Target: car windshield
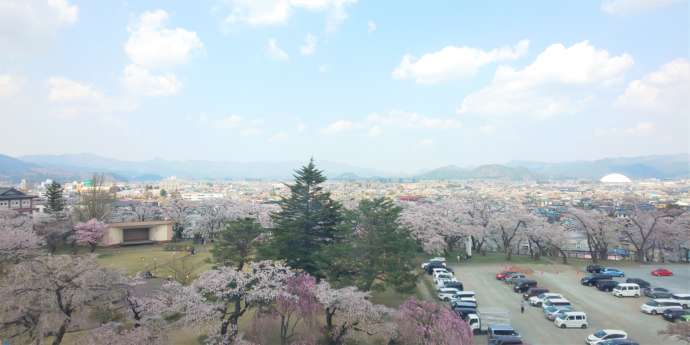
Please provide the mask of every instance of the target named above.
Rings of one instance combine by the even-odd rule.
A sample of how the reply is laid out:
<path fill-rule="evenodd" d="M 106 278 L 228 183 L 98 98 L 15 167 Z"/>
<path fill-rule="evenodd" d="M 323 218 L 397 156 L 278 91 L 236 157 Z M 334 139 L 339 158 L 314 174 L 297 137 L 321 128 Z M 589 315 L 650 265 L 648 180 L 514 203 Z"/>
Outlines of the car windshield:
<path fill-rule="evenodd" d="M 601 338 L 607 335 L 606 331 L 600 330 L 594 333 L 594 337 Z"/>
<path fill-rule="evenodd" d="M 551 312 L 555 312 L 553 311 L 557 310 L 557 308 L 552 306 L 548 307 L 545 310 L 550 313 Z"/>
<path fill-rule="evenodd" d="M 657 292 L 668 292 L 668 290 L 664 288 L 655 288 L 654 291 Z"/>
<path fill-rule="evenodd" d="M 495 330 L 494 333 L 495 335 L 508 336 L 515 336 L 519 334 L 513 330 Z"/>
<path fill-rule="evenodd" d="M 653 301 L 648 301 L 646 304 L 650 306 L 658 306 L 658 302 L 651 300 Z"/>

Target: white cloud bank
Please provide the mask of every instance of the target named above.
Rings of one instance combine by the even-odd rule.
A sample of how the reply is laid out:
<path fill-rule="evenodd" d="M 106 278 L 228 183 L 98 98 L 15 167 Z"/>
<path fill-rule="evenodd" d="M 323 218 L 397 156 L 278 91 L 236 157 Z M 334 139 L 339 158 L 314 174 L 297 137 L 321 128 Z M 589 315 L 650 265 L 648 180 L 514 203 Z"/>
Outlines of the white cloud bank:
<path fill-rule="evenodd" d="M 282 61 L 289 60 L 289 56 L 287 52 L 282 49 L 278 44 L 277 40 L 273 38 L 270 38 L 267 43 L 266 50 L 268 56 L 275 60 Z"/>
<path fill-rule="evenodd" d="M 0 50 L 4 56 L 18 56 L 46 45 L 60 29 L 73 25 L 77 22 L 79 15 L 79 8 L 66 0 L 1 0 L 0 5 Z"/>
<path fill-rule="evenodd" d="M 22 88 L 24 83 L 24 79 L 18 75 L 8 74 L 0 74 L 0 98 L 9 98 L 14 96 L 18 94 Z"/>
<path fill-rule="evenodd" d="M 404 55 L 400 63 L 391 74 L 393 78 L 402 80 L 413 79 L 418 83 L 431 84 L 454 79 L 470 77 L 476 74 L 482 66 L 497 62 L 518 59 L 527 53 L 529 46 L 529 40 L 522 40 L 513 47 L 506 47 L 498 48 L 487 51 L 481 49 L 463 46 L 447 46 L 436 52 L 424 54 L 418 59 L 409 54 Z"/>
<path fill-rule="evenodd" d="M 317 42 L 317 37 L 310 33 L 305 37 L 305 41 L 304 43 L 300 48 L 300 53 L 305 56 L 309 56 L 314 54 L 316 50 Z"/>
<path fill-rule="evenodd" d="M 686 0 L 604 0 L 601 5 L 601 10 L 609 14 L 616 15 L 622 15 L 639 13 L 656 9 L 666 7 L 685 2 Z"/>
<path fill-rule="evenodd" d="M 453 118 L 439 118 L 422 115 L 412 112 L 408 112 L 397 110 L 381 113 L 371 113 L 367 118 L 362 121 L 353 121 L 341 119 L 333 122 L 320 131 L 324 134 L 334 134 L 354 130 L 366 130 L 367 134 L 372 137 L 380 136 L 386 131 L 394 128 L 411 129 L 430 129 L 435 130 L 450 129 L 454 129 L 462 127 L 460 122 Z"/>
<path fill-rule="evenodd" d="M 635 80 L 629 83 L 623 94 L 618 97 L 616 101 L 616 106 L 621 109 L 633 112 L 644 112 L 656 114 L 660 113 L 681 114 L 688 114 L 690 111 L 690 62 L 688 59 L 680 58 L 665 64 L 655 71 L 646 75 L 641 79 Z"/>
<path fill-rule="evenodd" d="M 538 55 L 534 62 L 519 70 L 504 65 L 497 68 L 493 81 L 486 87 L 465 97 L 458 109 L 458 114 L 475 114 L 491 116 L 512 115 L 524 115 L 544 118 L 565 113 L 573 113 L 581 109 L 595 94 L 593 87 L 611 85 L 621 81 L 625 73 L 634 63 L 633 58 L 627 54 L 611 56 L 608 51 L 595 48 L 587 40 L 567 47 L 560 43 L 551 45 Z"/>
<path fill-rule="evenodd" d="M 302 9 L 313 12 L 327 12 L 326 28 L 330 31 L 334 30 L 348 18 L 346 10 L 348 6 L 355 4 L 358 0 L 221 0 L 222 7 L 229 12 L 224 19 L 225 24 L 230 25 L 243 24 L 253 26 L 266 26 L 284 24 L 296 10 Z"/>

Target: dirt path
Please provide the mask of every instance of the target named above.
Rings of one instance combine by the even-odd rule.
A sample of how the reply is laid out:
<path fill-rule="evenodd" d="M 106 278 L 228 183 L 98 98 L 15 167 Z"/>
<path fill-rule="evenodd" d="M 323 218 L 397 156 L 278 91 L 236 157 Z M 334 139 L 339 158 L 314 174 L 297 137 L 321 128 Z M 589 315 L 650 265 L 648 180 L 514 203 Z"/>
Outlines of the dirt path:
<path fill-rule="evenodd" d="M 462 266 L 456 264 L 450 266 L 455 270 L 456 276 L 464 285 L 466 290 L 476 291 L 480 312 L 483 307 L 502 308 L 510 312 L 512 325 L 520 332 L 528 343 L 534 345 L 558 345 L 583 344 L 585 338 L 597 329 L 608 328 L 626 330 L 630 337 L 645 345 L 674 345 L 679 343 L 657 336 L 657 331 L 666 327 L 667 322 L 660 317 L 649 316 L 641 313 L 638 307 L 647 299 L 643 298 L 616 298 L 608 293 L 601 292 L 594 288 L 586 287 L 579 284 L 580 275 L 571 266 L 559 265 L 528 265 L 534 271 L 530 276 L 537 280 L 540 285 L 562 294 L 573 303 L 575 309 L 587 312 L 590 325 L 589 329 L 559 329 L 553 323 L 544 318 L 541 308 L 527 306 L 524 314 L 520 314 L 520 305 L 521 295 L 513 292 L 510 286 L 496 280 L 494 276 L 504 266 L 495 264 Z M 486 344 L 485 336 L 477 336 L 474 344 Z"/>

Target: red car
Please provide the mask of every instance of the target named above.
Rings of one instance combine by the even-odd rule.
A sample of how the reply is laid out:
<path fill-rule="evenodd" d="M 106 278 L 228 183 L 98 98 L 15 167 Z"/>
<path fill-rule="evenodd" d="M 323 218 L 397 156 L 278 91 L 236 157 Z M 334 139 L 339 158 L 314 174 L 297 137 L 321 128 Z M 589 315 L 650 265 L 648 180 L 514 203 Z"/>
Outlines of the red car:
<path fill-rule="evenodd" d="M 672 271 L 669 270 L 664 268 L 658 268 L 660 269 L 653 270 L 651 273 L 652 276 L 671 276 L 673 275 Z"/>
<path fill-rule="evenodd" d="M 508 271 L 503 271 L 501 272 L 496 274 L 496 276 L 495 276 L 497 280 L 502 280 L 508 276 L 509 275 L 518 272 Z"/>

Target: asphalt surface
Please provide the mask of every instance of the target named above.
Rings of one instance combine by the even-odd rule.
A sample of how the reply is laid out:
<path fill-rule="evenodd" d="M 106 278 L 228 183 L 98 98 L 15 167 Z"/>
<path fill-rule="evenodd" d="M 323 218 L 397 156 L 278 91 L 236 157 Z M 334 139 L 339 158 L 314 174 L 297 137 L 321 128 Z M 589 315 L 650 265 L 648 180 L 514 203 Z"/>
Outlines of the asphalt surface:
<path fill-rule="evenodd" d="M 524 340 L 530 345 L 566 345 L 575 344 L 582 345 L 587 336 L 599 329 L 617 329 L 626 331 L 631 338 L 643 345 L 674 345 L 682 343 L 657 335 L 657 331 L 665 328 L 669 324 L 660 316 L 652 316 L 641 313 L 639 308 L 648 298 L 617 298 L 606 292 L 601 292 L 595 288 L 580 285 L 579 279 L 586 274 L 570 266 L 558 265 L 537 265 L 525 266 L 535 271 L 527 276 L 536 279 L 540 286 L 562 294 L 574 304 L 574 310 L 587 312 L 589 329 L 558 329 L 553 322 L 546 319 L 540 307 L 527 306 L 524 314 L 520 313 L 521 294 L 514 293 L 509 285 L 495 279 L 495 274 L 505 267 L 496 264 L 462 266 L 457 264 L 451 264 L 456 276 L 464 285 L 466 290 L 476 291 L 480 314 L 483 308 L 507 310 L 510 314 L 512 326 L 522 334 Z M 660 286 L 679 291 L 686 291 L 688 284 L 686 267 L 676 268 L 668 265 L 664 266 L 680 273 L 671 279 L 659 278 Z M 656 284 L 657 280 L 650 277 L 649 272 L 654 268 L 644 266 L 639 268 L 623 267 L 628 275 L 642 278 Z M 475 344 L 487 344 L 486 336 L 479 335 L 475 337 Z"/>

